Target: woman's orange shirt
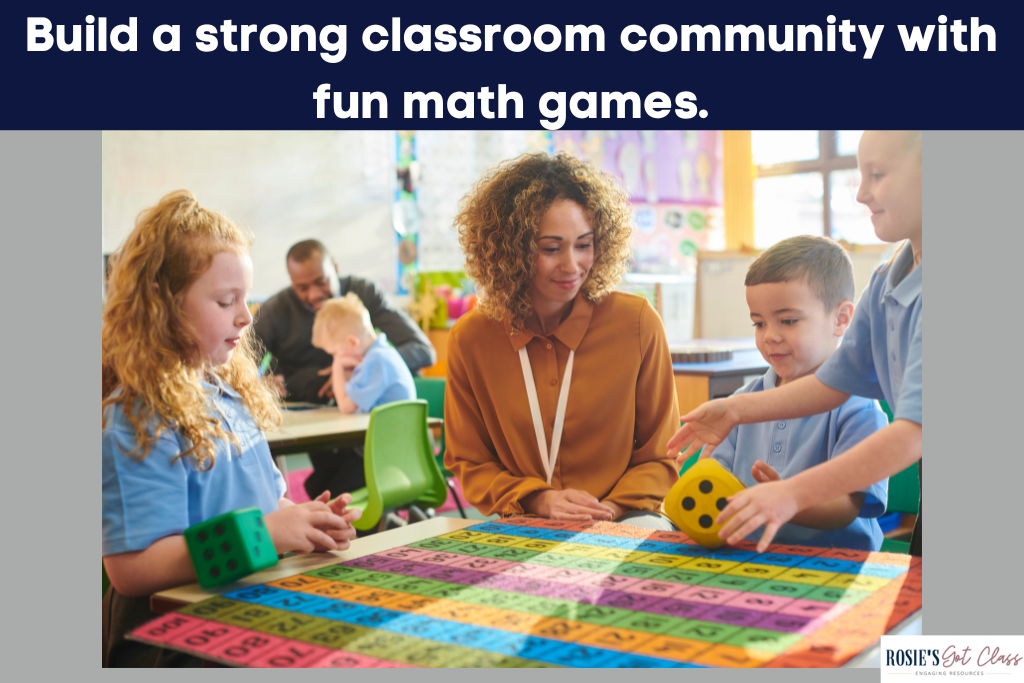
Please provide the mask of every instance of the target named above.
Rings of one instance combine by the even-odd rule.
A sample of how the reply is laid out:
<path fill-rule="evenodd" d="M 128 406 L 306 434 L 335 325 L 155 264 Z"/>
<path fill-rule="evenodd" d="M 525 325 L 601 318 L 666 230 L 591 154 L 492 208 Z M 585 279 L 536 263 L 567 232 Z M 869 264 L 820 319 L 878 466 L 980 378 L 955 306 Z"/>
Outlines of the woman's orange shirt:
<path fill-rule="evenodd" d="M 667 441 L 680 425 L 671 361 L 662 321 L 643 297 L 615 292 L 595 304 L 578 294 L 569 317 L 547 337 L 525 330 L 513 335 L 509 323 L 490 320 L 476 310 L 462 317 L 451 329 L 447 353 L 448 370 L 445 396 L 446 466 L 459 479 L 467 500 L 485 514 L 523 514 L 522 498 L 536 491 L 571 488 L 586 491 L 600 500 L 608 500 L 627 510 L 656 510 L 678 477 L 675 461 L 665 456 Z M 531 364 L 547 441 L 550 446 L 558 397 L 570 349 L 575 352 L 562 439 L 550 486 L 540 455 L 518 352 L 525 344 Z"/>

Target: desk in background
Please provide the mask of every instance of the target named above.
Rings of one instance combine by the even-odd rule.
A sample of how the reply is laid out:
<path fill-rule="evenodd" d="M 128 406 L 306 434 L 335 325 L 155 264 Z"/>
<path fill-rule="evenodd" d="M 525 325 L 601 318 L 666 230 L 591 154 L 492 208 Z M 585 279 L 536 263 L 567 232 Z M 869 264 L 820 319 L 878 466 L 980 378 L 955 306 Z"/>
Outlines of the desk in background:
<path fill-rule="evenodd" d="M 686 414 L 708 400 L 729 396 L 753 377 L 763 375 L 769 366 L 755 346 L 753 339 L 728 339 L 720 340 L 706 339 L 689 342 L 684 346 L 703 347 L 728 348 L 733 351 L 733 359 L 724 361 L 699 363 L 673 363 L 673 369 L 680 414 Z"/>

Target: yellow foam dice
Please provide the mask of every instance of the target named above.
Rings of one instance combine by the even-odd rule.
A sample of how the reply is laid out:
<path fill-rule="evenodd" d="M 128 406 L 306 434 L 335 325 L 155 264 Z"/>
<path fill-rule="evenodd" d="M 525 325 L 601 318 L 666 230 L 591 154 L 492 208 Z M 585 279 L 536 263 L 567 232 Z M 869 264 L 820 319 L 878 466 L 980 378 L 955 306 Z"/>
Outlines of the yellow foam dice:
<path fill-rule="evenodd" d="M 746 488 L 742 482 L 712 458 L 699 460 L 675 483 L 664 502 L 665 511 L 674 524 L 704 548 L 712 549 L 721 546 L 725 541 L 717 536 L 721 526 L 714 522 L 727 503 L 727 498 Z"/>

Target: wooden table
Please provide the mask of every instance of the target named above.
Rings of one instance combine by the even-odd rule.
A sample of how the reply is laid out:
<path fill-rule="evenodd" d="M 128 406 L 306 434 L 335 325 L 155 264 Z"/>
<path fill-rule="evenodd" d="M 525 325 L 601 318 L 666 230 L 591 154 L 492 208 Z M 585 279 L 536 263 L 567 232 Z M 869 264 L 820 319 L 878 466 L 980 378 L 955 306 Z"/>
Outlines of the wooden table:
<path fill-rule="evenodd" d="M 282 410 L 283 421 L 279 428 L 265 434 L 273 457 L 315 450 L 324 450 L 346 446 L 358 446 L 364 443 L 366 432 L 369 426 L 370 415 L 366 413 L 343 414 L 335 407 L 324 407 L 301 410 Z M 438 418 L 428 418 L 428 425 L 432 427 L 442 425 L 443 421 Z"/>
<path fill-rule="evenodd" d="M 680 414 L 686 414 L 706 401 L 727 396 L 743 386 L 751 377 L 763 375 L 770 366 L 755 348 L 733 350 L 733 359 L 726 361 L 703 363 L 673 363 L 673 369 Z"/>

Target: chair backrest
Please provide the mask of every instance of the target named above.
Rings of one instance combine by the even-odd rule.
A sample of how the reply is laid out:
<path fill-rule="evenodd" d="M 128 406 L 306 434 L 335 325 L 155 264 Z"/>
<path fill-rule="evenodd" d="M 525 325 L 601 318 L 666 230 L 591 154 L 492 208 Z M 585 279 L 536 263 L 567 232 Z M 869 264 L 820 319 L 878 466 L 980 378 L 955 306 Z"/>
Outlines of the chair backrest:
<path fill-rule="evenodd" d="M 379 518 L 381 511 L 414 503 L 435 507 L 445 502 L 448 493 L 446 484 L 434 459 L 427 426 L 428 404 L 423 400 L 408 400 L 386 404 L 373 409 L 370 414 L 370 421 L 365 440 L 364 464 L 369 496 L 368 506 L 364 514 Z"/>
<path fill-rule="evenodd" d="M 428 401 L 428 417 L 443 419 L 444 413 L 445 377 L 415 377 L 414 381 L 418 398 Z M 440 455 L 437 461 L 446 477 L 451 475 L 443 467 L 441 459 L 445 451 L 445 431 L 442 425 L 440 436 Z"/>
<path fill-rule="evenodd" d="M 917 462 L 908 468 L 889 478 L 886 513 L 917 514 L 919 510 L 920 492 L 920 483 Z M 880 406 L 887 416 L 890 423 L 894 420 L 893 412 L 885 401 L 879 401 Z"/>

